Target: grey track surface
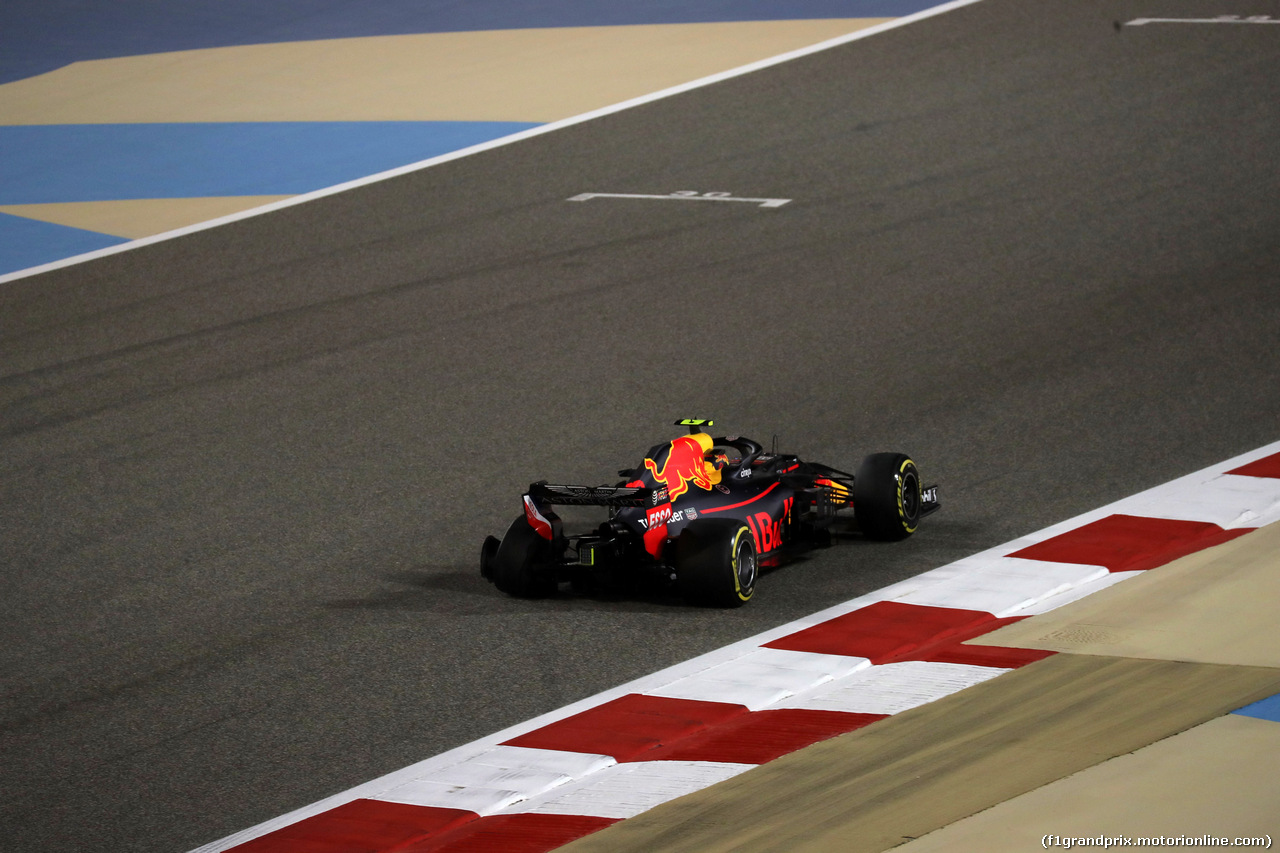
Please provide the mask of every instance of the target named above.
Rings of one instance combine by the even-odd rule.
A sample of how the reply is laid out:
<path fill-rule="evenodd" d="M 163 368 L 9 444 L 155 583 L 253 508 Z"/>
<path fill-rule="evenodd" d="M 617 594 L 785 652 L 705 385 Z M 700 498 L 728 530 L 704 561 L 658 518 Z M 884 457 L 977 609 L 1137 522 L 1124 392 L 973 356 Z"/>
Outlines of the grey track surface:
<path fill-rule="evenodd" d="M 589 694 L 1280 438 L 1280 98 L 1280 34 L 1262 26 L 1112 26 L 1131 17 L 1270 13 L 1260 1 L 985 2 L 791 63 L 391 181 L 0 288 L 0 836 L 5 850 L 182 851 Z M 852 465 L 869 450 L 905 448 L 943 489 L 945 508 L 910 542 L 886 547 L 853 540 L 766 576 L 752 605 L 733 613 L 698 610 L 664 598 L 508 600 L 476 573 L 480 539 L 505 527 L 531 478 L 605 483 L 686 415 L 712 415 L 725 427 L 835 465 Z M 784 208 L 646 201 L 565 202 L 578 192 L 667 192 L 686 189 L 796 199 Z"/>

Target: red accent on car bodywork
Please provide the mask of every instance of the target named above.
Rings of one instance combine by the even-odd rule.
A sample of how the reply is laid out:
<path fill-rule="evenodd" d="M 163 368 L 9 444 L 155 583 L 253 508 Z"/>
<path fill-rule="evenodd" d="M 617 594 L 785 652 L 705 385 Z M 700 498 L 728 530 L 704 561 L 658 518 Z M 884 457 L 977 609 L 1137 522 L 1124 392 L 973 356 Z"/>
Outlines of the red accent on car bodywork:
<path fill-rule="evenodd" d="M 776 481 L 758 495 L 745 501 L 739 503 L 728 505 L 704 509 L 700 511 L 703 514 L 707 514 L 726 511 L 748 505 L 761 499 L 774 490 L 779 485 Z"/>
<path fill-rule="evenodd" d="M 526 518 L 530 526 L 544 539 L 551 541 L 553 537 L 553 531 L 550 521 L 544 517 L 538 509 L 529 495 L 524 495 L 523 499 Z"/>

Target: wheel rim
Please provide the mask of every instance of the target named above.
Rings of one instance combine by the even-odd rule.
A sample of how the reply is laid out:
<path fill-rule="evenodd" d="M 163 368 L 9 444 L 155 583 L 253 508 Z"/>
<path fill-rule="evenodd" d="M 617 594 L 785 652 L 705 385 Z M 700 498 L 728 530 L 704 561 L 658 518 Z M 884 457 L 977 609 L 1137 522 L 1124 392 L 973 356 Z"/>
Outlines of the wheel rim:
<path fill-rule="evenodd" d="M 914 470 L 909 470 L 903 474 L 901 482 L 901 495 L 904 520 L 910 524 L 914 524 L 918 516 L 920 505 L 920 490 L 917 476 Z"/>
<path fill-rule="evenodd" d="M 749 541 L 744 536 L 738 546 L 738 552 L 736 556 L 738 588 L 745 593 L 753 588 L 757 573 L 757 564 L 755 552 Z"/>

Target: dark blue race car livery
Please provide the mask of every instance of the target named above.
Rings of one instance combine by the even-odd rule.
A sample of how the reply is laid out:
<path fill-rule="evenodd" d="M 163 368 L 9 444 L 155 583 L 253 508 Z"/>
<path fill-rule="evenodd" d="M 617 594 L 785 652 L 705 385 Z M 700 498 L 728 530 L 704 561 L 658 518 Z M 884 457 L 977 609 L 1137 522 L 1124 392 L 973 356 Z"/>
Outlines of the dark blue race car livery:
<path fill-rule="evenodd" d="M 730 607 L 745 604 L 753 595 L 758 571 L 801 551 L 830 544 L 832 526 L 846 520 L 872 540 L 899 540 L 914 534 L 921 519 L 940 508 L 936 486 L 923 486 L 915 463 L 903 453 L 876 453 L 866 457 L 855 474 L 773 451 L 746 437 L 734 436 L 711 437 L 709 420 L 689 419 L 676 422 L 689 433 L 649 449 L 637 468 L 619 471 L 620 484 L 598 487 L 533 482 L 522 498 L 524 512 L 513 521 L 503 538 L 487 537 L 481 552 L 481 573 L 505 593 L 523 598 L 551 595 L 563 581 L 583 587 L 610 576 L 645 574 L 673 582 L 686 599 L 695 604 Z M 567 533 L 556 507 L 585 506 L 606 508 L 609 519 L 585 533 Z"/>

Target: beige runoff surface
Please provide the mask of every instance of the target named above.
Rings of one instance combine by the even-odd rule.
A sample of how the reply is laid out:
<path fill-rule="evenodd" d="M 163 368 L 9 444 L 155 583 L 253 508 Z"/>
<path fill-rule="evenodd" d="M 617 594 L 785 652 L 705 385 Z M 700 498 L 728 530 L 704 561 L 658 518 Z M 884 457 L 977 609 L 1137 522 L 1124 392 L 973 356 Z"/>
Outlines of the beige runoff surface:
<path fill-rule="evenodd" d="M 507 30 L 356 38 L 206 49 L 81 62 L 39 76 L 0 85 L 0 125 L 199 122 L 440 120 L 454 121 L 548 122 L 568 118 L 891 21 L 893 19 L 838 19 Z M 79 202 L 2 207 L 0 212 L 131 239 L 143 238 L 259 207 L 283 196 Z"/>
<path fill-rule="evenodd" d="M 1252 837 L 1268 835 L 1280 841 L 1280 723 L 1230 714 L 998 805 L 901 848 L 904 853 L 959 850 L 1024 851 L 1036 845 L 1045 834 L 1069 837 L 1125 836 Z M 1057 610 L 988 634 L 975 643 L 1045 649 L 1091 655 L 1280 667 L 1280 634 L 1277 630 L 1276 604 L 1280 601 L 1280 525 L 1272 525 L 1220 546 L 1195 554 Z"/>
<path fill-rule="evenodd" d="M 423 120 L 549 122 L 584 113 L 893 20 L 889 18 L 808 20 L 504 30 L 356 38 L 217 48 L 81 62 L 35 77 L 0 85 L 0 123 L 11 125 L 98 123 Z"/>
<path fill-rule="evenodd" d="M 137 239 L 204 222 L 285 199 L 292 196 L 229 196 L 225 197 L 131 200 L 0 206 L 0 212 L 130 239 Z"/>
<path fill-rule="evenodd" d="M 1040 848 L 1043 835 L 1073 836 L 1280 836 L 1279 723 L 1225 714 L 1280 691 L 1280 635 L 1275 628 L 1276 577 L 1280 574 L 1280 525 L 1273 525 L 983 637 L 983 643 L 1053 649 L 1061 653 L 940 700 L 797 752 L 695 794 L 683 797 L 561 848 L 568 853 L 603 851 L 798 851 L 856 853 L 951 851 L 1026 851 Z"/>
<path fill-rule="evenodd" d="M 732 851 L 794 851 L 798 853 L 880 853 L 1036 789 L 1215 718 L 1235 708 L 1280 691 L 1280 669 L 1059 654 L 931 703 L 781 758 L 699 792 L 664 804 L 558 849 L 564 853 L 661 850 L 665 853 L 728 853 Z M 1035 825 L 1035 837 L 1054 831 L 1048 822 Z M 1127 796 L 1127 790 L 1110 792 L 1111 797 Z M 951 850 L 986 850 L 982 845 Z"/>
<path fill-rule="evenodd" d="M 1280 667 L 1280 617 L 1280 524 L 1273 524 L 1227 543 L 1187 557 L 1046 614 L 1016 623 L 984 636 L 972 643 L 1100 655 Z"/>
<path fill-rule="evenodd" d="M 1280 783 L 1277 779 L 1280 753 L 1280 723 L 1229 714 L 1008 801 L 896 849 L 902 853 L 981 850 L 996 853 L 1020 853 L 1039 848 L 1044 834 L 1073 838 L 1182 836 L 1226 838 L 1270 836 L 1280 842 Z"/>

